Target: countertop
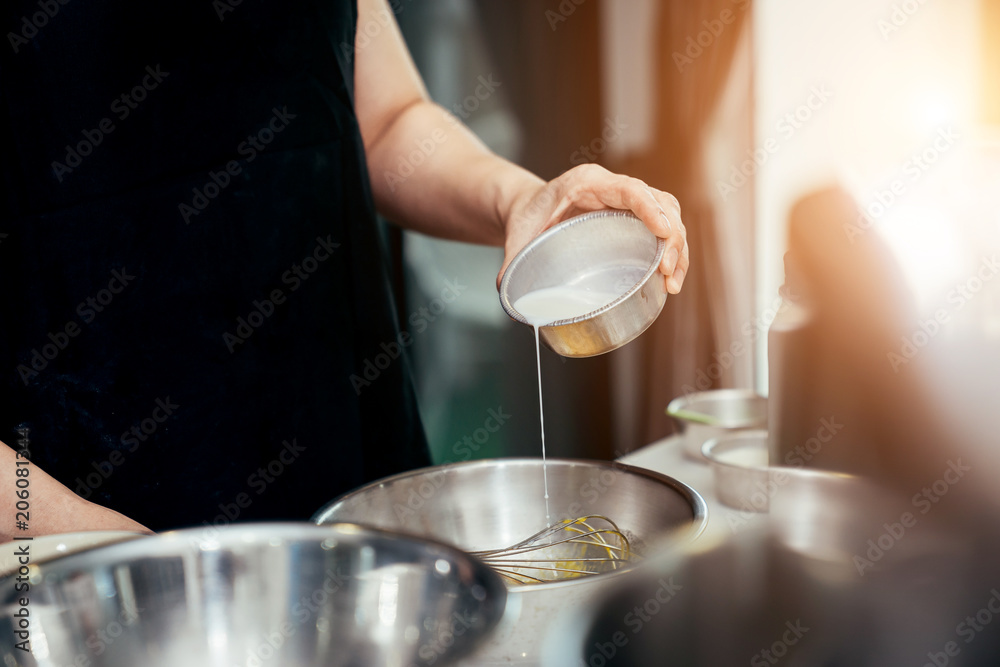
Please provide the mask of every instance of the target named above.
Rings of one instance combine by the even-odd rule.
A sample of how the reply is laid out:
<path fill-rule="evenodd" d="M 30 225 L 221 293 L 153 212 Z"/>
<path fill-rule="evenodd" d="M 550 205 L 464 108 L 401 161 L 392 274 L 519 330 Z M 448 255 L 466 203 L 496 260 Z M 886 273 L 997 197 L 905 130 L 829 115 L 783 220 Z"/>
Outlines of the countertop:
<path fill-rule="evenodd" d="M 708 522 L 702 538 L 713 537 L 724 538 L 744 529 L 765 521 L 767 515 L 732 509 L 721 504 L 716 495 L 713 471 L 707 462 L 697 462 L 686 456 L 683 450 L 683 438 L 679 435 L 673 435 L 640 448 L 618 459 L 623 463 L 648 469 L 671 477 L 688 485 L 700 494 L 708 507 Z"/>

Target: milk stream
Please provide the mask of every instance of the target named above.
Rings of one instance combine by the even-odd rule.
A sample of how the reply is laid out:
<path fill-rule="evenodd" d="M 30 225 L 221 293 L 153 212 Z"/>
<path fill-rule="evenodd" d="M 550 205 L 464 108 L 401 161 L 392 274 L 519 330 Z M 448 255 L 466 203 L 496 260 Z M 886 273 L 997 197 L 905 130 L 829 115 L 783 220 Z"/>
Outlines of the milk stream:
<path fill-rule="evenodd" d="M 560 320 L 576 318 L 594 311 L 615 300 L 619 296 L 613 293 L 589 290 L 568 286 L 541 289 L 528 293 L 517 300 L 513 305 L 514 309 L 524 317 L 534 330 L 536 350 L 536 362 L 538 378 L 541 445 L 543 463 L 544 497 L 546 509 L 546 525 L 551 528 L 550 500 L 547 474 L 547 460 L 545 442 L 543 398 L 540 359 L 540 349 L 539 328 Z"/>
<path fill-rule="evenodd" d="M 541 447 L 543 462 L 544 496 L 546 511 L 546 523 L 547 527 L 551 527 L 551 520 L 547 474 L 547 466 L 545 440 L 544 419 L 544 413 L 542 395 L 542 388 L 540 360 L 539 325 L 533 324 L 536 348 L 536 364 L 538 377 Z"/>

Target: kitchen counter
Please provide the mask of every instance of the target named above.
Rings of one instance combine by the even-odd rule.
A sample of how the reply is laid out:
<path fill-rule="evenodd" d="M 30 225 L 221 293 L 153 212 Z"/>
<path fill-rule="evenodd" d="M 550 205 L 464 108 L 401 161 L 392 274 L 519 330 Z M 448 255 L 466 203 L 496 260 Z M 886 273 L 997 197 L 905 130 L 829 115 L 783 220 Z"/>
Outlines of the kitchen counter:
<path fill-rule="evenodd" d="M 752 513 L 732 509 L 721 504 L 716 497 L 714 475 L 708 463 L 697 462 L 687 457 L 683 451 L 683 441 L 681 435 L 673 435 L 640 448 L 618 459 L 623 463 L 644 468 L 667 475 L 688 485 L 700 494 L 708 507 L 708 523 L 701 539 L 708 537 L 724 538 L 737 532 L 760 524 L 766 520 L 766 514 Z"/>

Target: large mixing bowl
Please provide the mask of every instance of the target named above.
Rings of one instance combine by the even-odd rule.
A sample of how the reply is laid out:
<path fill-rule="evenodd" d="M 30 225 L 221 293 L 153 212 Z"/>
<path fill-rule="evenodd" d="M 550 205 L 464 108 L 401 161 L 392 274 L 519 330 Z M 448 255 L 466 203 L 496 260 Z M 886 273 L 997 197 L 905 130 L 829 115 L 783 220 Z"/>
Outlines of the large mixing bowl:
<path fill-rule="evenodd" d="M 297 667 L 382 665 L 396 667 L 449 664 L 469 653 L 501 617 L 507 593 L 499 577 L 484 565 L 452 547 L 353 525 L 322 526 L 278 523 L 183 530 L 104 547 L 27 568 L 28 590 L 17 592 L 13 577 L 0 581 L 0 653 L 4 664 L 31 667 L 86 665 L 93 667 L 260 665 Z M 27 640 L 29 653 L 14 647 L 14 643 Z"/>
<path fill-rule="evenodd" d="M 469 550 L 501 548 L 517 543 L 546 526 L 543 465 L 540 459 L 494 459 L 427 468 L 386 478 L 341 497 L 315 514 L 316 522 L 350 521 L 439 539 Z M 707 520 L 705 501 L 691 488 L 665 475 L 615 462 L 556 459 L 547 461 L 551 521 L 593 514 L 611 517 L 629 538 L 635 552 L 642 557 L 672 545 L 693 540 L 703 529 Z M 594 576 L 544 584 L 511 586 L 504 618 L 494 634 L 468 664 L 485 665 L 538 664 L 540 646 L 552 619 L 567 606 L 586 604 L 598 591 L 643 565 L 641 561 L 628 568 Z"/>
<path fill-rule="evenodd" d="M 514 307 L 517 300 L 528 293 L 545 288 L 568 286 L 586 290 L 619 295 L 615 300 L 589 313 L 573 318 L 559 320 L 538 329 L 540 337 L 552 350 L 565 357 L 587 357 L 609 352 L 633 340 L 649 327 L 663 308 L 667 295 L 664 281 L 657 271 L 665 250 L 665 241 L 652 234 L 638 218 L 622 211 L 601 211 L 572 218 L 544 232 L 524 247 L 507 268 L 500 284 L 500 304 L 512 319 L 527 324 L 527 319 Z"/>

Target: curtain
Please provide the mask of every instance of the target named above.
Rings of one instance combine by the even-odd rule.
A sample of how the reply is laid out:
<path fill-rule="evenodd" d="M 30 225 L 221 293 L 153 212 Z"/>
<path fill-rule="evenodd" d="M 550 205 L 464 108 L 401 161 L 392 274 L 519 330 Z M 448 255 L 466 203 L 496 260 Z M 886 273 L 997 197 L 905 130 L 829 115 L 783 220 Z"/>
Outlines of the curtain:
<path fill-rule="evenodd" d="M 740 323 L 747 321 L 753 300 L 752 183 L 743 187 L 726 203 L 742 215 L 728 215 L 728 229 L 720 228 L 719 200 L 706 155 L 711 131 L 718 132 L 719 106 L 724 97 L 731 108 L 720 116 L 728 121 L 722 130 L 737 155 L 752 144 L 749 3 L 715 0 L 692 3 L 681 0 L 665 0 L 659 3 L 654 52 L 653 143 L 643 152 L 626 156 L 609 166 L 673 193 L 681 203 L 691 254 L 691 268 L 680 295 L 669 297 L 664 311 L 651 328 L 634 343 L 615 353 L 612 361 L 615 403 L 616 451 L 621 453 L 671 434 L 675 428 L 663 411 L 671 399 L 687 391 L 738 382 L 749 384 L 752 350 L 726 367 L 715 354 L 739 336 Z M 731 78 L 737 56 L 742 67 L 739 82 Z M 725 95 L 727 88 L 735 88 L 735 94 Z"/>

